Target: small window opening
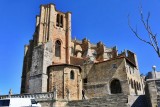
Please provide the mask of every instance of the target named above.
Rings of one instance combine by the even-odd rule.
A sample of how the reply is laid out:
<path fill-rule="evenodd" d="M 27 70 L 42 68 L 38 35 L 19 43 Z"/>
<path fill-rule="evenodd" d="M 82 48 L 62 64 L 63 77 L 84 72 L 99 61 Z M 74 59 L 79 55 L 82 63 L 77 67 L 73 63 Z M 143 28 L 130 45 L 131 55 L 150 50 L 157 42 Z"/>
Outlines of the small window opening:
<path fill-rule="evenodd" d="M 73 81 L 74 77 L 74 72 L 73 69 L 70 73 L 70 79 L 72 79 Z"/>
<path fill-rule="evenodd" d="M 60 26 L 61 27 L 63 28 L 63 16 L 61 14 Z"/>
<path fill-rule="evenodd" d="M 87 83 L 88 81 L 87 77 L 86 79 L 85 77 L 83 80 L 83 83 Z"/>
<path fill-rule="evenodd" d="M 60 16 L 61 15 L 57 14 L 56 22 L 56 26 L 59 26 L 59 22 Z"/>
<path fill-rule="evenodd" d="M 131 71 L 131 67 L 129 67 L 130 75 L 132 72 Z"/>
<path fill-rule="evenodd" d="M 61 43 L 58 39 L 55 44 L 55 55 L 56 57 L 60 57 L 61 53 Z"/>
<path fill-rule="evenodd" d="M 139 90 L 139 86 L 138 82 L 136 82 L 137 88 L 137 90 Z"/>
<path fill-rule="evenodd" d="M 137 96 L 137 83 L 134 79 L 134 87 L 135 93 Z"/>
<path fill-rule="evenodd" d="M 132 78 L 131 80 L 131 87 L 134 88 Z"/>
<path fill-rule="evenodd" d="M 141 92 L 141 84 L 139 82 L 139 89 Z"/>

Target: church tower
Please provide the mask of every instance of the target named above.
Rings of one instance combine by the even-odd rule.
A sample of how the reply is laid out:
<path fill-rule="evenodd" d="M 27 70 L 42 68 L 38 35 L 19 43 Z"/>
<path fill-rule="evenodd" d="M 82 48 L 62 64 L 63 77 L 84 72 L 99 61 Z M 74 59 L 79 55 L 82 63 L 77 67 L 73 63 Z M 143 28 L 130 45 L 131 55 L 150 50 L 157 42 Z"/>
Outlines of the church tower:
<path fill-rule="evenodd" d="M 70 64 L 70 59 L 71 29 L 71 14 L 70 12 L 64 13 L 56 10 L 55 5 L 53 4 L 48 4 L 46 5 L 41 5 L 40 8 L 40 15 L 36 15 L 36 26 L 35 31 L 33 37 L 32 43 L 31 43 L 25 47 L 25 52 L 24 59 L 22 76 L 21 93 L 32 93 L 47 92 L 47 81 L 48 77 L 47 72 L 47 67 L 53 64 Z M 30 60 L 25 60 L 28 59 Z"/>
<path fill-rule="evenodd" d="M 38 28 L 38 35 L 35 41 L 37 41 L 36 45 L 39 45 L 44 44 L 49 41 L 52 41 L 53 45 L 53 49 L 54 53 L 53 58 L 53 63 L 65 63 L 69 64 L 70 62 L 70 57 L 69 59 L 70 54 L 70 50 L 71 34 L 71 14 L 70 12 L 64 13 L 56 10 L 55 5 L 51 4 L 47 4 L 49 5 L 41 5 L 40 16 L 37 16 L 37 20 L 36 25 Z"/>

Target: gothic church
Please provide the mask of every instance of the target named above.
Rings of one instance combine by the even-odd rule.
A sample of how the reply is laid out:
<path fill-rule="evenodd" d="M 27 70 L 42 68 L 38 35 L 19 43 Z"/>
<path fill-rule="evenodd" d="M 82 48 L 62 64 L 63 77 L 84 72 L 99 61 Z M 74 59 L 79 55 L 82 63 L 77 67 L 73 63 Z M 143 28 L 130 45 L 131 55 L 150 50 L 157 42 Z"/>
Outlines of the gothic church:
<path fill-rule="evenodd" d="M 57 92 L 57 99 L 66 99 L 69 92 L 70 100 L 78 100 L 82 98 L 82 89 L 85 89 L 87 99 L 88 98 L 99 97 L 111 94 L 115 94 L 120 93 L 127 95 L 139 95 L 144 94 L 144 84 L 143 79 L 140 75 L 137 58 L 133 52 L 126 50 L 122 53 L 118 53 L 116 46 L 110 47 L 105 46 L 101 41 L 96 44 L 92 44 L 89 40 L 85 38 L 81 40 L 72 39 L 71 34 L 72 29 L 71 24 L 72 19 L 71 18 L 72 14 L 69 12 L 65 13 L 57 10 L 54 4 L 49 4 L 45 5 L 40 5 L 40 15 L 36 15 L 36 22 L 35 31 L 32 39 L 30 40 L 28 45 L 25 45 L 23 66 L 21 88 L 21 93 L 32 93 L 53 92 L 55 89 Z"/>

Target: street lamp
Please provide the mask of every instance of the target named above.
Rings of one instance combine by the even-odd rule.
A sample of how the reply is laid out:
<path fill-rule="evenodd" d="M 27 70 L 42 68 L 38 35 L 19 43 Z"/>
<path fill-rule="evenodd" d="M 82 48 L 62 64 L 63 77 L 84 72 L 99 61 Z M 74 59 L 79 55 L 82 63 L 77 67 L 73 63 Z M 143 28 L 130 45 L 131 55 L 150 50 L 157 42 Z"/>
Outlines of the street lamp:
<path fill-rule="evenodd" d="M 156 80 L 156 68 L 155 64 L 152 68 L 154 72 L 155 78 Z"/>

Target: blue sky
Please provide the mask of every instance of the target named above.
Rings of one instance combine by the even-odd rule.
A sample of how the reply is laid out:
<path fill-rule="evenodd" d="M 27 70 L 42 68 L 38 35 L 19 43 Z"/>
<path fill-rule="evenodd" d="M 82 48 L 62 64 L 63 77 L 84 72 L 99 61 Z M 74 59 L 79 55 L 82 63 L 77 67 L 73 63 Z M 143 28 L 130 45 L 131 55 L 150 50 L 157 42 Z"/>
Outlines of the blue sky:
<path fill-rule="evenodd" d="M 131 31 L 128 26 L 127 17 L 129 13 L 131 22 L 134 28 L 137 24 L 138 30 L 142 37 L 147 39 L 147 34 L 144 29 L 140 20 L 139 9 L 141 3 L 143 7 L 144 16 L 147 16 L 147 12 L 149 11 L 151 12 L 150 23 L 152 28 L 154 32 L 160 35 L 160 17 L 159 11 L 160 7 L 160 1 L 156 0 L 94 0 L 0 0 L 0 38 L 1 36 L 0 43 L 0 94 L 8 94 L 9 89 L 11 88 L 15 94 L 20 92 L 21 79 L 23 58 L 24 52 L 24 45 L 31 39 L 35 29 L 35 16 L 39 13 L 41 4 L 54 3 L 58 11 L 59 10 L 65 12 L 69 11 L 72 12 L 72 37 L 75 37 L 79 39 L 86 37 L 93 43 L 98 43 L 96 42 L 102 41 L 106 46 L 111 47 L 116 45 L 118 47 L 119 53 L 125 49 L 131 50 L 137 54 L 140 72 L 145 74 L 150 71 L 152 66 L 155 65 L 157 66 L 157 70 L 160 70 L 160 59 L 155 52 L 152 47 L 140 41 L 135 37 Z M 159 43 L 160 41 L 160 36 L 159 37 Z"/>

